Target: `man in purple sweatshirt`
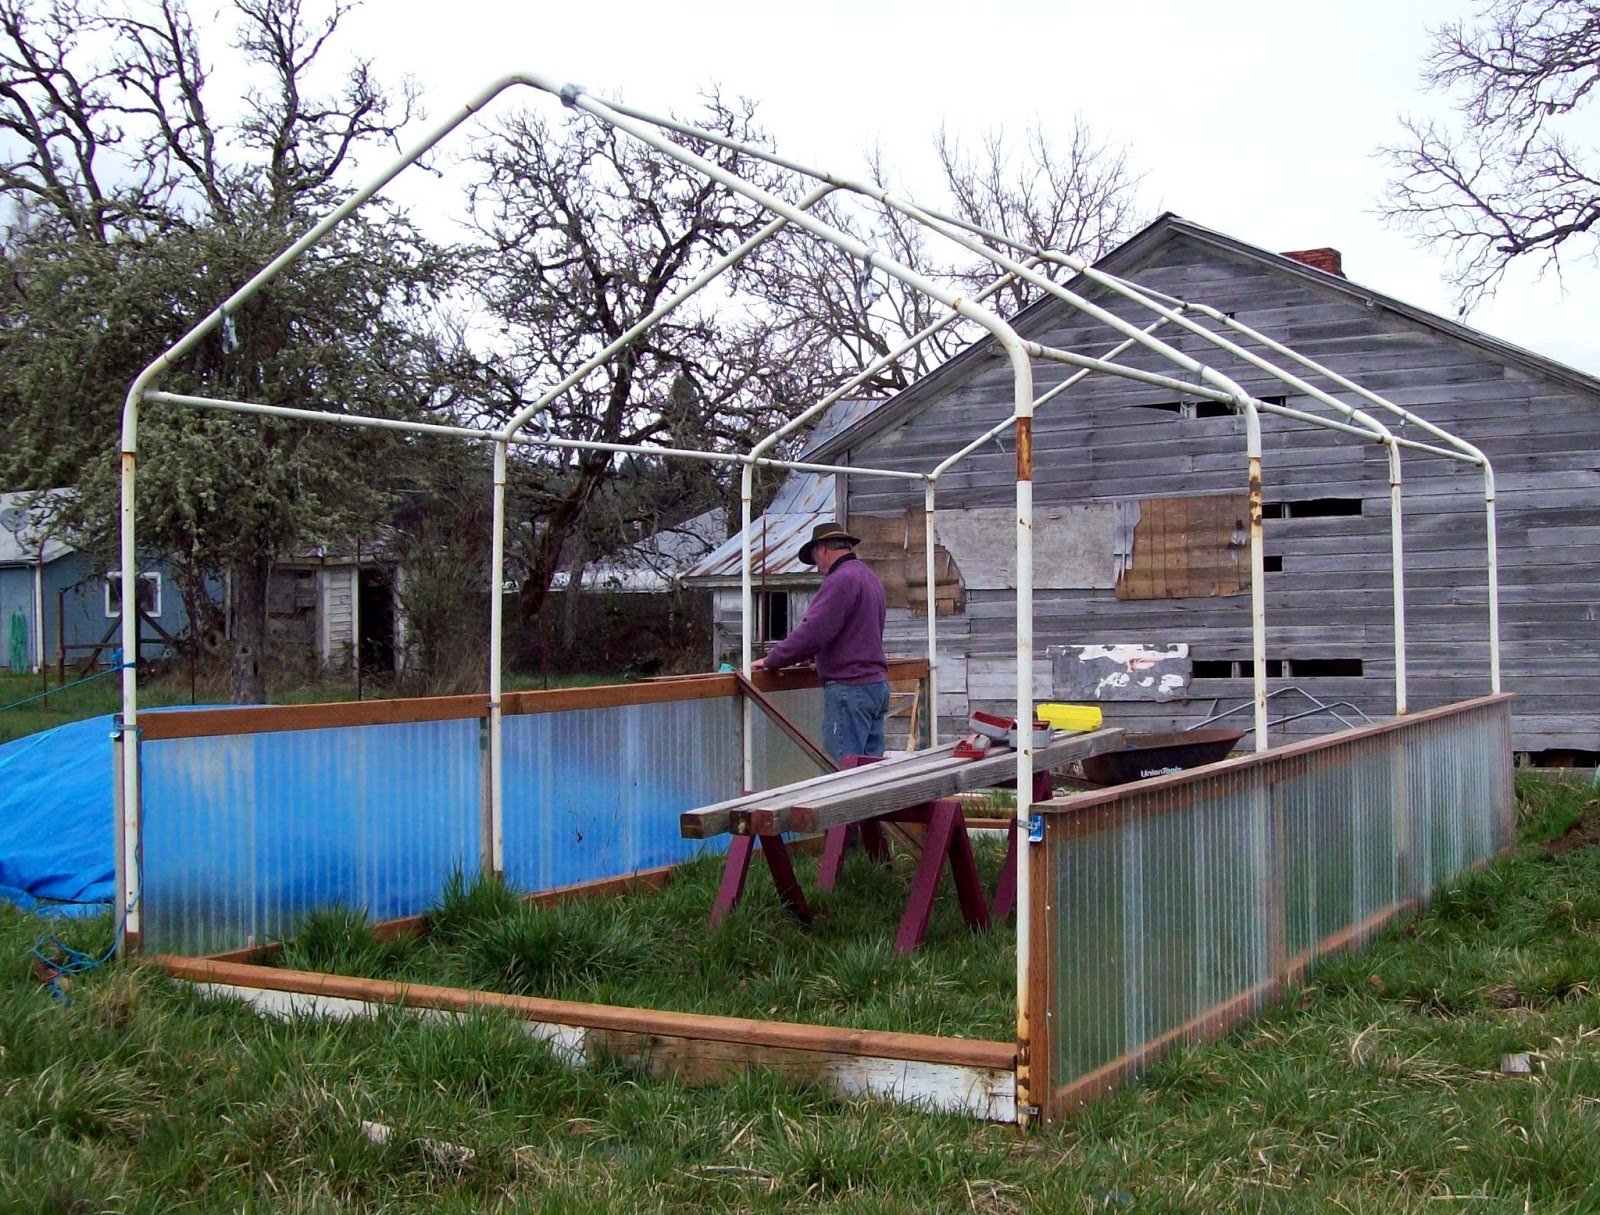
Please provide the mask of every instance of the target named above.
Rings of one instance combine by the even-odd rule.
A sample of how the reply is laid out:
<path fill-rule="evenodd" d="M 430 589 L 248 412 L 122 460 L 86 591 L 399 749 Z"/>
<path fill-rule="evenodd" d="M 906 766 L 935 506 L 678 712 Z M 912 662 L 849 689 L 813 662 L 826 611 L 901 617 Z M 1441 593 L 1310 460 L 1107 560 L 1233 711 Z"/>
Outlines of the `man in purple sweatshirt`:
<path fill-rule="evenodd" d="M 881 756 L 884 751 L 884 721 L 890 699 L 883 642 L 886 606 L 883 584 L 853 552 L 858 539 L 835 522 L 816 524 L 811 538 L 798 552 L 802 564 L 815 564 L 825 577 L 799 626 L 752 666 L 773 671 L 813 657 L 824 686 L 823 747 L 836 762 L 850 754 Z"/>

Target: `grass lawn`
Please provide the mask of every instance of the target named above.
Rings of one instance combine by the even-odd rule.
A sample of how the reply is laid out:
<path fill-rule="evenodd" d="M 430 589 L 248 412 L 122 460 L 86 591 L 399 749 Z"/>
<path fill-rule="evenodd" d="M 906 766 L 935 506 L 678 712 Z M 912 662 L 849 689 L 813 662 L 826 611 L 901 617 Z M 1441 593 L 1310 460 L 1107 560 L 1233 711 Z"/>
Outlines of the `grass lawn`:
<path fill-rule="evenodd" d="M 900 853 L 888 871 L 854 848 L 832 894 L 815 894 L 816 853 L 795 855 L 795 869 L 813 904 L 814 923 L 805 926 L 784 911 L 761 859 L 753 860 L 743 902 L 713 932 L 705 926 L 721 874 L 722 857 L 710 855 L 678 869 L 665 889 L 544 906 L 529 906 L 500 884 L 453 881 L 429 916 L 432 931 L 426 935 L 374 943 L 360 914 L 336 909 L 307 916 L 280 961 L 292 968 L 630 1006 L 1009 1041 L 1015 1037 L 1015 934 L 1010 925 L 975 934 L 962 921 L 947 873 L 924 946 L 909 956 L 896 953 L 892 942 L 910 887 L 914 861 Z M 985 889 L 992 889 L 1004 852 L 1002 841 L 985 839 L 976 849 Z"/>
<path fill-rule="evenodd" d="M 840 1102 L 757 1075 L 724 1089 L 686 1090 L 607 1065 L 569 1072 L 508 1022 L 488 1015 L 436 1026 L 398 1015 L 337 1024 L 267 1021 L 138 968 L 109 966 L 77 982 L 70 1007 L 58 1005 L 30 978 L 26 954 L 41 926 L 34 918 L 0 910 L 0 1211 L 835 1212 L 1428 1212 L 1592 1212 L 1600 1209 L 1600 847 L 1593 807 L 1574 834 L 1588 789 L 1524 784 L 1522 850 L 1439 899 L 1427 914 L 1382 936 L 1364 955 L 1327 961 L 1291 1000 L 1217 1044 L 1178 1051 L 1139 1085 L 1089 1109 L 1058 1132 L 1029 1134 L 862 1101 Z M 1505 1052 L 1528 1053 L 1532 1075 L 1501 1075 Z M 107 925 L 73 927 L 81 945 L 105 937 Z M 363 1119 L 393 1128 L 381 1145 L 362 1132 Z"/>

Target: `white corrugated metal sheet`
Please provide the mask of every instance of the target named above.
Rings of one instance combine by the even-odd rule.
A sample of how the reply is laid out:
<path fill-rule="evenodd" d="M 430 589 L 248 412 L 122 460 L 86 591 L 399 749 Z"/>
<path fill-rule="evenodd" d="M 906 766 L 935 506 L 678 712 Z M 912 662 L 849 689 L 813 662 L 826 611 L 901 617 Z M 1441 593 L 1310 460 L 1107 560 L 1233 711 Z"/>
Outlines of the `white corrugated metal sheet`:
<path fill-rule="evenodd" d="M 48 517 L 52 504 L 58 503 L 73 491 L 63 489 L 0 493 L 0 565 L 26 565 L 47 564 L 75 550 L 71 546 L 47 532 Z"/>
<path fill-rule="evenodd" d="M 836 507 L 834 475 L 798 471 L 789 475 L 762 516 L 752 521 L 753 571 L 755 578 L 815 576 L 815 568 L 799 563 L 799 550 L 809 538 L 815 523 L 834 518 Z M 690 568 L 683 578 L 688 585 L 712 586 L 741 577 L 743 533 L 732 536 Z M 854 423 L 882 403 L 873 399 L 846 399 L 831 405 L 815 428 L 809 441 L 814 445 Z"/>

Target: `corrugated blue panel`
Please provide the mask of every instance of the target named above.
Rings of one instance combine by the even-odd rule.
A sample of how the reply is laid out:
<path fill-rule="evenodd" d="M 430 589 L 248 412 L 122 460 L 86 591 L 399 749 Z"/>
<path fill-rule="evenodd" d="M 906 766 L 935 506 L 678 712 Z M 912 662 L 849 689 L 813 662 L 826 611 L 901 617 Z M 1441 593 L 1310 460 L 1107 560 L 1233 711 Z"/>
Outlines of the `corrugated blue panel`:
<path fill-rule="evenodd" d="M 622 875 L 688 859 L 709 845 L 680 837 L 679 814 L 738 795 L 741 767 L 737 702 L 731 698 L 690 701 L 505 717 L 504 724 L 504 859 L 507 881 L 520 889 L 536 891 Z"/>
<path fill-rule="evenodd" d="M 435 900 L 452 868 L 477 868 L 481 765 L 479 724 L 476 719 L 157 741 L 143 743 L 143 901 L 147 947 L 161 952 L 210 953 L 282 937 L 307 910 L 335 904 L 365 909 L 374 920 L 417 914 Z"/>

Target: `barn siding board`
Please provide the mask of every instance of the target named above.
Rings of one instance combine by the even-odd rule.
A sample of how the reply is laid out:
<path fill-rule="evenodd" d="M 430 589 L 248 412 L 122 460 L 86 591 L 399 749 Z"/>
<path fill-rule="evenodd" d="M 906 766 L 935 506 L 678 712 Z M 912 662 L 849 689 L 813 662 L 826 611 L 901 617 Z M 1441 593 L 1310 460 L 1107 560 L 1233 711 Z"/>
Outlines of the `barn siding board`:
<path fill-rule="evenodd" d="M 1484 448 L 1497 465 L 1504 678 L 1517 692 L 1518 745 L 1590 747 L 1600 731 L 1584 708 L 1596 664 L 1573 656 L 1594 652 L 1600 600 L 1600 395 L 1582 376 L 1536 365 L 1383 306 L 1368 309 L 1361 301 L 1233 249 L 1205 245 L 1180 230 L 1123 271 L 1148 285 L 1225 310 Z M 1263 420 L 1264 492 L 1267 503 L 1361 496 L 1362 516 L 1265 520 L 1266 552 L 1284 563 L 1267 577 L 1269 657 L 1362 657 L 1366 673 L 1361 679 L 1300 682 L 1320 696 L 1353 699 L 1375 717 L 1393 711 L 1387 457 L 1382 447 L 1267 416 Z M 1044 505 L 1241 493 L 1245 478 L 1243 423 L 1239 417 L 1189 418 L 1141 407 L 1174 400 L 1166 389 L 1092 375 L 1039 410 L 1035 423 L 1035 501 Z M 1478 694 L 1488 686 L 1481 471 L 1415 452 L 1403 452 L 1411 702 Z M 1035 592 L 1035 645 L 1150 641 L 1189 642 L 1195 659 L 1249 659 L 1248 597 L 1119 602 L 1111 592 Z M 853 444 L 850 461 L 923 472 L 1009 413 L 1012 383 L 1003 359 L 975 360 L 965 383 L 951 381 L 905 421 Z M 1007 435 L 940 479 L 939 510 L 1012 506 L 1014 499 L 1012 439 Z M 1014 598 L 1001 592 L 969 591 L 965 616 L 940 620 L 941 638 L 961 619 L 969 622 L 959 644 L 1003 654 L 1014 631 Z M 1024 318 L 1024 332 L 1044 342 L 1098 354 L 1119 340 L 1105 325 L 1049 308 Z M 1179 344 L 1260 395 L 1286 395 L 1291 406 L 1325 414 L 1327 410 L 1190 335 Z M 1189 706 L 1116 706 L 1143 719 L 1190 724 L 1209 697 L 1249 697 L 1249 681 L 1194 680 Z M 852 509 L 875 514 L 896 514 L 921 495 L 915 487 L 880 479 L 852 481 Z M 1036 364 L 1036 389 L 1042 393 L 1071 372 L 1057 364 Z M 1135 306 L 1089 292 L 1119 315 L 1144 322 Z M 1123 362 L 1170 372 L 1155 356 L 1136 350 Z"/>

